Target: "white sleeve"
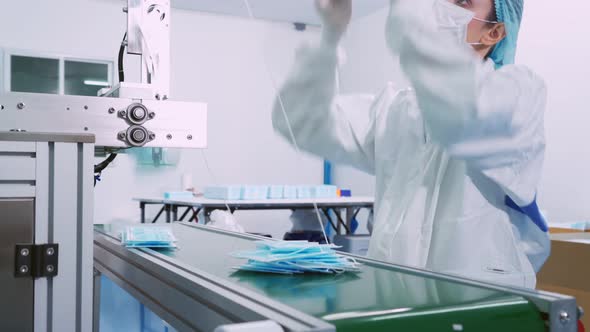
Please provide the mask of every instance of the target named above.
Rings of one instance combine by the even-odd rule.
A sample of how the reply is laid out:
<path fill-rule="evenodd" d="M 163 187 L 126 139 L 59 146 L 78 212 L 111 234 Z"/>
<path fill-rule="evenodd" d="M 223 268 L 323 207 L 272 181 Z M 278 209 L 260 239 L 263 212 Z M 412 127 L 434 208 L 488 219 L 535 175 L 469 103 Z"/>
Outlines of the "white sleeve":
<path fill-rule="evenodd" d="M 428 130 L 434 140 L 446 148 L 452 157 L 465 160 L 468 166 L 481 171 L 497 183 L 519 204 L 527 205 L 533 201 L 540 176 L 545 147 L 543 119 L 547 92 L 543 81 L 526 68 L 518 66 L 508 66 L 496 71 L 485 70 L 485 64 L 474 53 L 467 44 L 456 41 L 438 30 L 431 16 L 414 10 L 411 1 L 396 0 L 392 4 L 389 26 L 390 31 L 395 37 L 390 40 L 394 53 L 399 53 L 401 65 L 416 92 L 418 103 L 426 122 Z"/>
<path fill-rule="evenodd" d="M 546 105 L 547 91 L 544 81 L 526 68 L 517 66 L 508 66 L 490 74 L 480 86 L 477 97 L 477 105 L 466 122 L 462 135 L 458 140 L 448 145 L 450 154 L 464 160 L 500 185 L 509 196 L 520 206 L 529 205 L 535 198 L 542 171 L 545 151 L 544 115 Z"/>
<path fill-rule="evenodd" d="M 300 149 L 328 159 L 333 162 L 346 164 L 370 173 L 374 173 L 374 140 L 374 113 L 372 109 L 372 105 L 375 98 L 371 95 L 337 96 L 336 78 L 338 59 L 336 48 L 324 45 L 318 48 L 303 48 L 298 52 L 295 67 L 285 83 L 280 90 L 276 100 L 272 115 L 273 126 L 277 132 L 291 143 L 291 136 L 287 122 L 287 118 Z M 357 116 L 360 121 L 354 121 Z"/>

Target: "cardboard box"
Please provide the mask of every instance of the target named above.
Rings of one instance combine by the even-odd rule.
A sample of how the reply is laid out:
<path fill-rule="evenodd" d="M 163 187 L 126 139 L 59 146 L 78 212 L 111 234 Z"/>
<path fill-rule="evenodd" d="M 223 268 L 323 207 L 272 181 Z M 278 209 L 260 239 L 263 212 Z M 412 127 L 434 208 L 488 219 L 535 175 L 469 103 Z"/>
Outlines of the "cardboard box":
<path fill-rule="evenodd" d="M 550 234 L 572 233 L 584 233 L 584 231 L 570 228 L 566 228 L 550 227 L 549 230 Z M 586 231 L 586 232 L 590 232 L 590 231 Z"/>
<path fill-rule="evenodd" d="M 571 233 L 590 232 L 590 222 L 580 221 L 582 222 L 566 223 L 549 223 L 549 231 L 551 234 L 566 233 Z"/>
<path fill-rule="evenodd" d="M 590 233 L 564 233 L 551 235 L 552 243 L 551 255 L 537 276 L 538 283 L 537 288 L 543 290 L 574 296 L 578 305 L 585 309 L 586 314 L 581 318 L 586 328 L 590 327 Z"/>

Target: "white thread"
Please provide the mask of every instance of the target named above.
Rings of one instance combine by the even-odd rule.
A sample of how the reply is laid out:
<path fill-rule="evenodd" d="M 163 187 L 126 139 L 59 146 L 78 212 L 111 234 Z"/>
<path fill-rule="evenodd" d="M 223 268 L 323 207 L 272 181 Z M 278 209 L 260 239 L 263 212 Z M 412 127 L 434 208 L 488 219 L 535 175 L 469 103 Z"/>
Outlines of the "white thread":
<path fill-rule="evenodd" d="M 297 143 L 295 136 L 284 105 L 283 100 L 273 75 L 266 61 L 263 61 L 266 70 L 272 86 L 275 92 L 284 117 L 287 125 L 290 137 L 298 155 L 302 156 L 301 152 Z M 311 198 L 324 238 L 326 244 L 330 243 L 328 239 L 318 206 L 316 201 L 314 197 Z M 251 20 L 255 19 L 250 5 L 248 0 L 244 0 L 245 5 L 249 16 Z"/>
<path fill-rule="evenodd" d="M 205 165 L 210 177 L 213 179 L 214 183 L 218 183 L 217 180 L 210 167 L 204 150 L 201 150 L 201 152 Z M 232 212 L 228 204 L 226 199 L 224 198 L 223 200 L 228 212 L 231 214 L 232 214 Z"/>

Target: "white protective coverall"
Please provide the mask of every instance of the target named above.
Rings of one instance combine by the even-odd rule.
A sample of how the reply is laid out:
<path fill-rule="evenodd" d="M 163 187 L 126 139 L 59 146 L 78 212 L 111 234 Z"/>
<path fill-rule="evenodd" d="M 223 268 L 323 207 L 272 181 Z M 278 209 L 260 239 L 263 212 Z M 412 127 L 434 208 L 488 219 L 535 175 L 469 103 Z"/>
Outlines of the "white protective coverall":
<path fill-rule="evenodd" d="M 492 61 L 482 61 L 467 44 L 460 43 L 437 28 L 433 16 L 417 10 L 412 1 L 392 1 L 386 32 L 387 41 L 393 55 L 398 58 L 412 88 L 396 91 L 389 85 L 376 95 L 338 96 L 337 89 L 338 46 L 323 42 L 317 47 L 304 47 L 298 52 L 295 66 L 279 93 L 297 142 L 302 149 L 341 164 L 349 165 L 376 175 L 375 218 L 368 257 L 383 261 L 523 287 L 535 287 L 536 274 L 548 256 L 550 243 L 544 220 L 534 220 L 522 211 L 508 206 L 507 200 L 520 207 L 536 207 L 536 190 L 541 174 L 545 148 L 544 129 L 544 113 L 547 92 L 544 82 L 526 67 L 511 64 L 495 71 Z M 290 134 L 278 97 L 271 117 L 276 131 L 289 140 Z M 360 112 L 366 121 L 353 120 L 349 114 Z"/>

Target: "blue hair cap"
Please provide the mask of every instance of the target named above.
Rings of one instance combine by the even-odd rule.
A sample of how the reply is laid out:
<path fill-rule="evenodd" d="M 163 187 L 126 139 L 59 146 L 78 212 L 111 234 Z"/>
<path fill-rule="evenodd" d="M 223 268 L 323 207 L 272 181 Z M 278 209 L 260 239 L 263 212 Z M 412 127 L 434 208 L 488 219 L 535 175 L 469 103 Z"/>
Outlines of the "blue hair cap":
<path fill-rule="evenodd" d="M 506 32 L 506 37 L 499 43 L 495 46 L 490 56 L 490 58 L 494 61 L 496 68 L 500 68 L 505 65 L 512 64 L 515 62 L 515 57 L 519 31 L 523 14 L 524 0 L 495 0 L 496 13 L 498 21 L 505 24 Z"/>

